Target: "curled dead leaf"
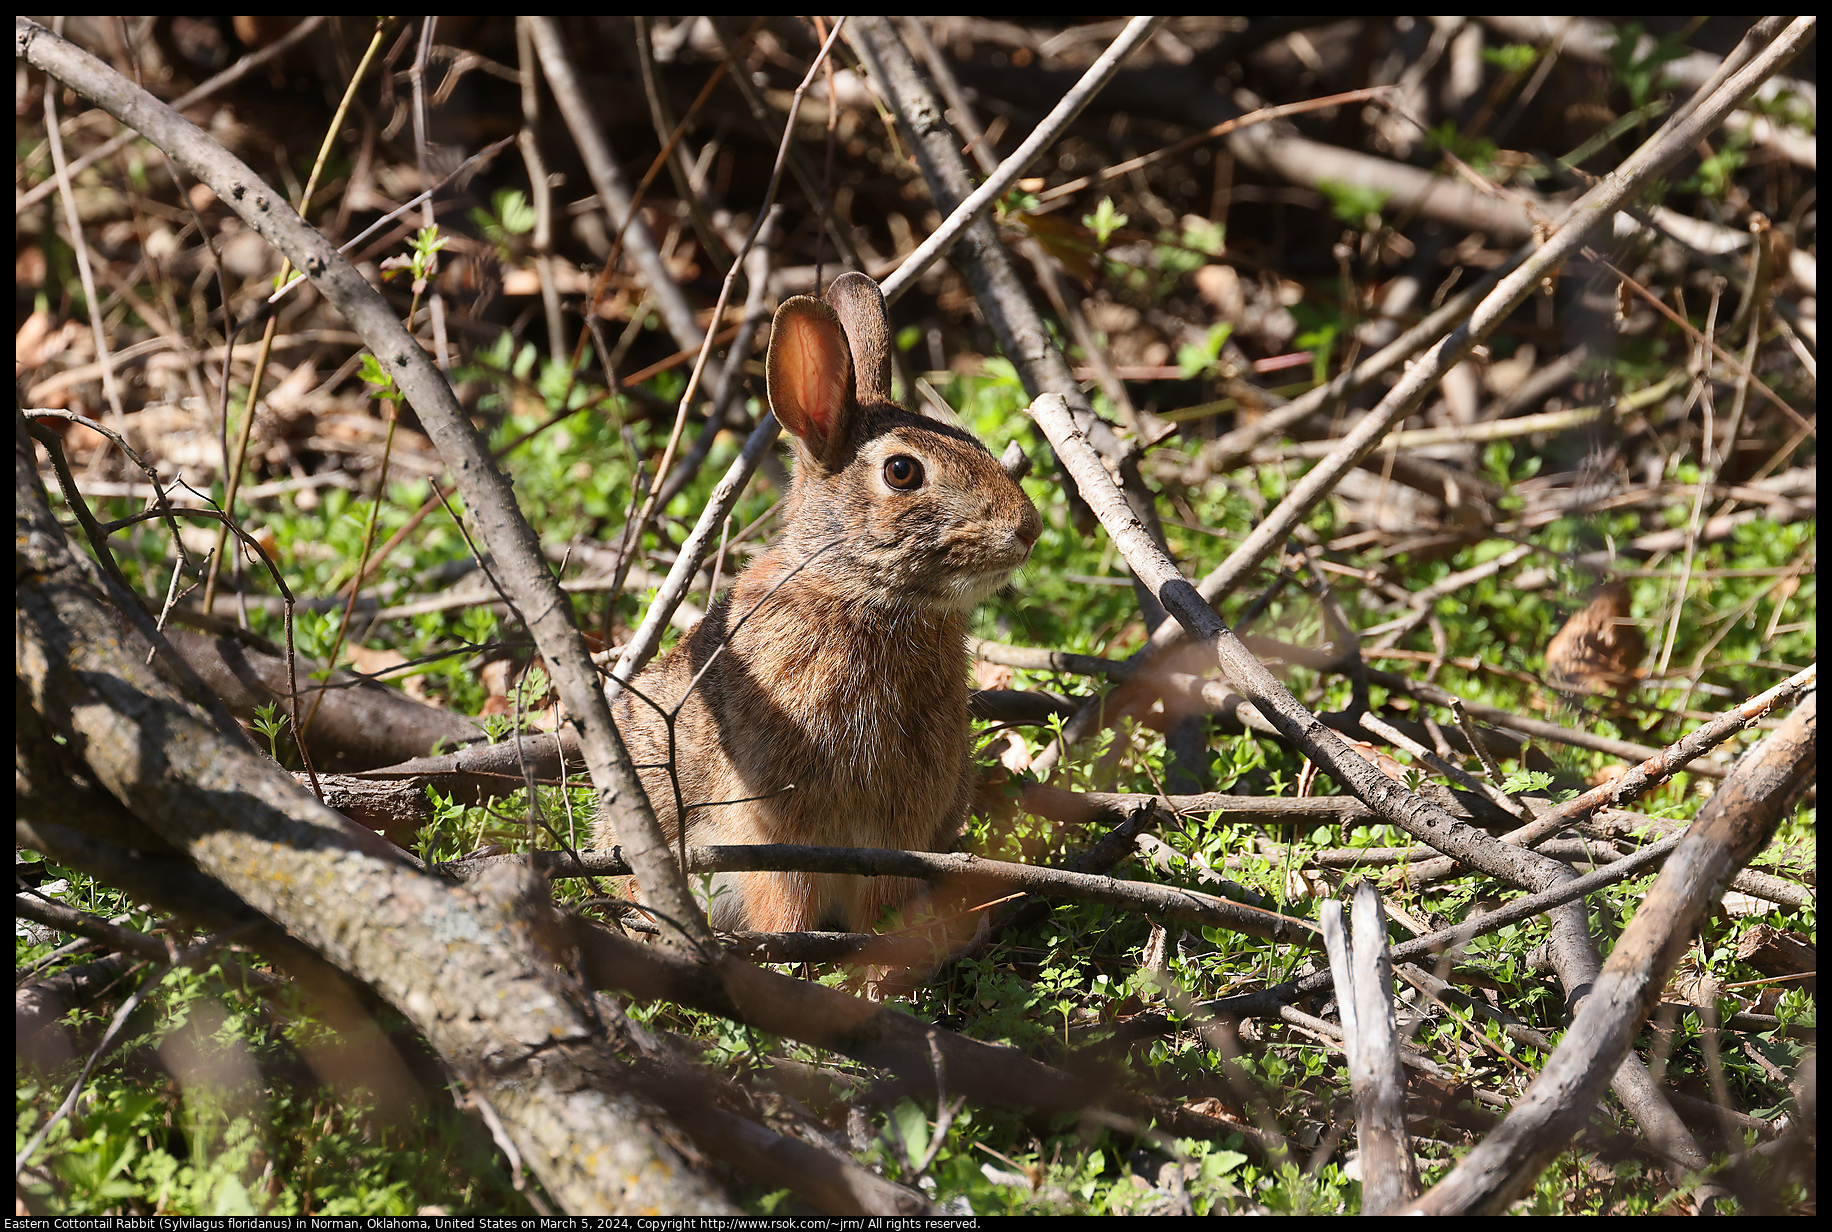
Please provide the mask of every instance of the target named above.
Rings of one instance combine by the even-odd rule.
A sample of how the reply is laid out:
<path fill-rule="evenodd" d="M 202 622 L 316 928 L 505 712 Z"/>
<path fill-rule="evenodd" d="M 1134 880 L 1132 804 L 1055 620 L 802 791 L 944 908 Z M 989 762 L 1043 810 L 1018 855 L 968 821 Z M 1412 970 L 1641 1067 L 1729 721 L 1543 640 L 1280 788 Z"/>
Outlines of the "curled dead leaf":
<path fill-rule="evenodd" d="M 1360 754 L 1376 766 L 1383 774 L 1401 784 L 1406 783 L 1411 769 L 1368 741 L 1355 740 L 1349 742 Z"/>
<path fill-rule="evenodd" d="M 1016 675 L 1011 667 L 976 659 L 972 666 L 975 687 L 984 690 L 1011 689 Z"/>
<path fill-rule="evenodd" d="M 1616 580 L 1598 588 L 1589 604 L 1571 617 L 1549 643 L 1546 653 L 1546 672 L 1549 683 L 1562 692 L 1626 695 L 1634 686 L 1646 648 L 1644 637 L 1630 619 L 1631 602 L 1627 584 Z"/>
<path fill-rule="evenodd" d="M 1629 772 L 1629 767 L 1621 763 L 1610 763 L 1593 772 L 1587 777 L 1587 781 L 1593 786 L 1601 786 L 1607 783 L 1613 782 Z"/>

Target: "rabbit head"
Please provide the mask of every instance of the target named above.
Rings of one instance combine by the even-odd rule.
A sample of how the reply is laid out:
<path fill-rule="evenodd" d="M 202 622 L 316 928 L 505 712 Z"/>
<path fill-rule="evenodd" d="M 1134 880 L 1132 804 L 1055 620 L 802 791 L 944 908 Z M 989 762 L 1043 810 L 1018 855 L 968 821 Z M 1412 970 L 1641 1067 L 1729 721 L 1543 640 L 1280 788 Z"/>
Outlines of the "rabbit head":
<path fill-rule="evenodd" d="M 776 314 L 767 362 L 769 405 L 796 442 L 796 481 L 785 518 L 784 545 L 810 575 L 856 603 L 929 606 L 967 611 L 1004 584 L 1029 553 L 1041 529 L 1035 507 L 976 438 L 954 427 L 902 410 L 890 395 L 890 340 L 883 299 L 874 281 L 850 272 L 834 280 L 824 302 L 803 296 L 784 301 Z"/>

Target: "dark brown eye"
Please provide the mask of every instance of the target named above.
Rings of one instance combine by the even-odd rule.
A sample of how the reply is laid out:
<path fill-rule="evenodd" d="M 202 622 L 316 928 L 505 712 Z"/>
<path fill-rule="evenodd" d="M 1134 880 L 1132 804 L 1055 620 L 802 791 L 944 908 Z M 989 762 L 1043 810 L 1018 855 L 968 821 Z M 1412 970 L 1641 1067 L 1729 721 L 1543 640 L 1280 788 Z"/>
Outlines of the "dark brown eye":
<path fill-rule="evenodd" d="M 919 461 L 907 455 L 894 455 L 885 462 L 883 470 L 884 479 L 888 486 L 898 491 L 912 491 L 920 487 L 924 480 L 924 471 Z"/>

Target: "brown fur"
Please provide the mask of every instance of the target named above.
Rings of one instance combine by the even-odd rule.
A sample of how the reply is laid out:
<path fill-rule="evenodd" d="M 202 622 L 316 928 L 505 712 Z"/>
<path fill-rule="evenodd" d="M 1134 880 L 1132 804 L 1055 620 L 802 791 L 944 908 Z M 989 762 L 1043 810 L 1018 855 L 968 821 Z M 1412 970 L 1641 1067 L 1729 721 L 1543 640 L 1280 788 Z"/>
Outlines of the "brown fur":
<path fill-rule="evenodd" d="M 972 793 L 965 629 L 970 610 L 1023 563 L 1041 528 L 1035 508 L 979 442 L 963 432 L 903 411 L 889 401 L 889 331 L 878 287 L 862 274 L 846 274 L 819 300 L 796 296 L 777 310 L 767 366 L 770 404 L 796 443 L 797 466 L 783 533 L 685 639 L 636 678 L 635 689 L 671 709 L 703 670 L 677 720 L 673 753 L 689 845 L 791 843 L 925 850 L 944 850 L 963 825 Z M 861 931 L 922 888 L 906 880 L 817 874 L 743 873 L 716 877 L 712 919 L 718 927 L 786 931 L 834 925 Z M 680 827 L 665 724 L 655 710 L 626 691 L 617 701 L 616 718 L 665 832 L 678 843 Z M 885 470 L 893 458 L 917 461 L 925 481 L 911 492 L 893 489 Z M 616 842 L 605 827 L 599 845 Z"/>

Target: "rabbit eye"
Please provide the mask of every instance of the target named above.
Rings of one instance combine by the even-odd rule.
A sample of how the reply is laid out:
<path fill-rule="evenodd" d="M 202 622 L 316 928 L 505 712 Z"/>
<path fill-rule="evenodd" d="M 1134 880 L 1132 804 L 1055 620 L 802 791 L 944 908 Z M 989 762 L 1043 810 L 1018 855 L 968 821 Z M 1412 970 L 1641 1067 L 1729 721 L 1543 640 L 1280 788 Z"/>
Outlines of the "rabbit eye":
<path fill-rule="evenodd" d="M 888 486 L 898 491 L 912 491 L 920 487 L 925 479 L 922 464 L 914 458 L 907 455 L 896 455 L 886 460 L 883 470 L 884 479 Z"/>

